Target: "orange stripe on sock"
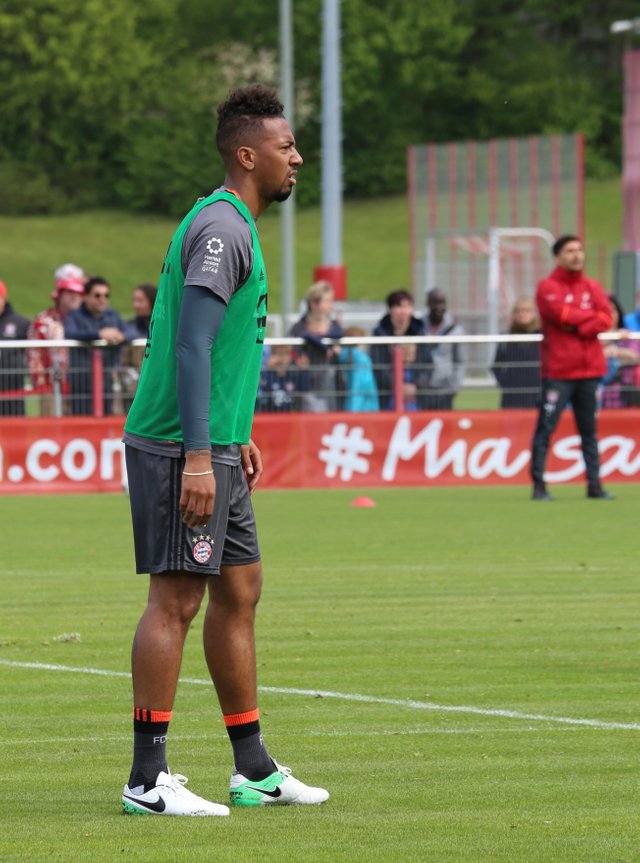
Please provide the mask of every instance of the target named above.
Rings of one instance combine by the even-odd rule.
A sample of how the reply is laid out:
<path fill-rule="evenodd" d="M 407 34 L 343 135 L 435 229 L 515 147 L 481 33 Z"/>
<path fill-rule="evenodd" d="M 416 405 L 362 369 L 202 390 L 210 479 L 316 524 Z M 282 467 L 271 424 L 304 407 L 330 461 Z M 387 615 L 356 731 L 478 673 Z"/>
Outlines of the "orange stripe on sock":
<path fill-rule="evenodd" d="M 160 711 L 143 708 L 134 707 L 133 712 L 134 718 L 139 721 L 148 722 L 167 722 L 171 721 L 172 715 L 172 711 Z"/>
<path fill-rule="evenodd" d="M 150 710 L 150 722 L 170 722 L 172 717 L 172 711 L 162 711 Z"/>
<path fill-rule="evenodd" d="M 228 715 L 222 716 L 226 727 L 235 726 L 252 722 L 258 721 L 259 717 L 259 711 L 256 707 L 256 709 L 232 715 Z"/>

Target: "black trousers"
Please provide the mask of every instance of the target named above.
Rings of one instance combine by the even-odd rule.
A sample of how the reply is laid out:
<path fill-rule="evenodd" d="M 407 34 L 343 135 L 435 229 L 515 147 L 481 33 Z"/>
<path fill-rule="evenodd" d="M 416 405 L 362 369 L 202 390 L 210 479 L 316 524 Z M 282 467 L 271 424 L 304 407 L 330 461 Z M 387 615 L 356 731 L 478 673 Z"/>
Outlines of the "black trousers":
<path fill-rule="evenodd" d="M 596 434 L 596 395 L 599 382 L 598 378 L 570 380 L 566 379 L 542 379 L 541 401 L 538 419 L 532 443 L 531 477 L 534 484 L 542 486 L 544 482 L 543 477 L 550 437 L 555 429 L 565 407 L 571 401 L 576 424 L 581 440 L 582 453 L 585 460 L 588 488 L 599 489 L 599 458 Z"/>

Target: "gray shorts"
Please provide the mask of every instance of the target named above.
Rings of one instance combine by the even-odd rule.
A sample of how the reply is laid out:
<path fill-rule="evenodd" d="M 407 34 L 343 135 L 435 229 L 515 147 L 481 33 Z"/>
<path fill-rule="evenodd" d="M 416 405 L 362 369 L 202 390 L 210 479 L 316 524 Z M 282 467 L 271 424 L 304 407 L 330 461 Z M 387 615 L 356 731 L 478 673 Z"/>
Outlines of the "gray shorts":
<path fill-rule="evenodd" d="M 184 460 L 150 453 L 127 445 L 125 450 L 133 528 L 136 564 L 136 572 L 154 574 L 171 571 L 193 572 L 208 576 L 219 574 L 221 565 L 245 565 L 257 562 L 260 558 L 255 520 L 246 478 L 241 466 L 217 463 L 212 464 L 216 481 L 216 493 L 213 514 L 205 527 L 189 528 L 183 522 L 179 507 Z"/>

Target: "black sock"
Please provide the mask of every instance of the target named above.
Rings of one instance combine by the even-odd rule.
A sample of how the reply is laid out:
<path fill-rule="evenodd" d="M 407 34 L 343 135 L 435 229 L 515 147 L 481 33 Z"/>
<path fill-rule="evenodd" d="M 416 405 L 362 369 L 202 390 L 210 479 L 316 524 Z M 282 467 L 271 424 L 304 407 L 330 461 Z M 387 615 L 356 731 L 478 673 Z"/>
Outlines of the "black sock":
<path fill-rule="evenodd" d="M 266 750 L 260 729 L 258 709 L 243 713 L 223 716 L 225 724 L 233 748 L 235 768 L 237 772 L 254 782 L 265 778 L 277 769 L 275 764 Z"/>
<path fill-rule="evenodd" d="M 136 790 L 138 794 L 148 790 L 156 784 L 158 774 L 163 771 L 168 772 L 166 756 L 166 741 L 171 712 L 159 711 L 140 708 L 134 708 L 134 746 L 133 763 L 128 784 L 130 790 Z"/>

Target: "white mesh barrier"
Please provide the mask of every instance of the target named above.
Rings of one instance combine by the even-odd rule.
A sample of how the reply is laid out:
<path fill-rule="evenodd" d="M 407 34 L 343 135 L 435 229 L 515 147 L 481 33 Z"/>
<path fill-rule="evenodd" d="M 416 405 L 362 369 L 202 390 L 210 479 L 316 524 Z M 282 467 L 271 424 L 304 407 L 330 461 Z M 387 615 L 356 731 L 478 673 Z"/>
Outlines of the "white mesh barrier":
<path fill-rule="evenodd" d="M 539 335 L 492 335 L 468 334 L 460 336 L 365 337 L 322 340 L 328 352 L 322 362 L 304 360 L 305 339 L 267 338 L 256 410 L 267 412 L 346 410 L 460 410 L 532 407 L 536 405 L 539 376 L 538 351 Z M 124 383 L 129 370 L 120 364 L 104 364 L 101 342 L 91 346 L 67 340 L 51 341 L 0 341 L 0 417 L 23 416 L 103 415 L 125 413 L 135 390 L 135 382 Z M 34 387 L 25 349 L 32 347 L 51 349 L 56 347 L 81 348 L 88 353 L 81 367 L 83 391 L 72 392 L 73 364 L 62 374 L 52 374 L 45 384 Z M 603 384 L 603 395 L 609 386 L 616 386 L 617 407 L 638 407 L 640 392 L 633 363 L 627 367 L 630 373 Z M 640 368 L 640 333 L 606 333 L 600 337 L 604 344 L 622 338 L 638 347 L 638 364 Z M 613 401 L 603 398 L 603 407 L 613 406 Z M 376 396 L 377 406 L 368 398 Z M 133 345 L 145 345 L 142 339 Z"/>

